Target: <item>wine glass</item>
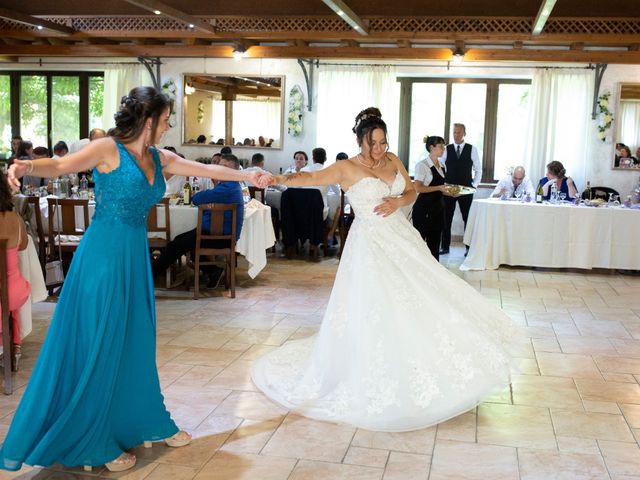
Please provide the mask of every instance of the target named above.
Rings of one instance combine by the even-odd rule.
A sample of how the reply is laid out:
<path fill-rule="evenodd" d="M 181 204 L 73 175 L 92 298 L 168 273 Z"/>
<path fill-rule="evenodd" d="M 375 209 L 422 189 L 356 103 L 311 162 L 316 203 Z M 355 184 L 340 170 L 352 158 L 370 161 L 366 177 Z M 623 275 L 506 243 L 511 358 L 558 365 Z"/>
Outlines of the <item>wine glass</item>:
<path fill-rule="evenodd" d="M 561 192 L 557 195 L 559 195 L 560 202 L 563 203 L 566 198 L 566 194 L 565 192 Z"/>

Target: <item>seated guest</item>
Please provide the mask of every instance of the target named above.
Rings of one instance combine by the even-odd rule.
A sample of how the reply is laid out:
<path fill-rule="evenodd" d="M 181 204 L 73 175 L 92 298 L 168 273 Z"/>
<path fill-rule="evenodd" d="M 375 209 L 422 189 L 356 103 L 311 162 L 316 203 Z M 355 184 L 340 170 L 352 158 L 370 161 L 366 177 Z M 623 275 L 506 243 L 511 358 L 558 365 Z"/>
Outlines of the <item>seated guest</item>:
<path fill-rule="evenodd" d="M 66 142 L 62 141 L 58 141 L 54 146 L 53 149 L 54 155 L 50 158 L 60 158 L 68 154 L 69 150 L 68 146 L 67 146 Z"/>
<path fill-rule="evenodd" d="M 7 265 L 8 299 L 8 307 L 11 316 L 12 334 L 12 342 L 14 346 L 14 360 L 16 368 L 21 354 L 21 336 L 19 310 L 28 300 L 31 288 L 29 283 L 24 279 L 19 269 L 18 252 L 27 249 L 28 239 L 25 226 L 19 214 L 14 211 L 11 190 L 5 174 L 0 170 L 0 231 L 3 237 L 8 237 L 6 256 Z M 0 323 L 0 332 L 3 327 Z"/>
<path fill-rule="evenodd" d="M 196 140 L 197 144 L 205 144 L 206 142 L 206 136 L 202 134 L 198 136 Z"/>
<path fill-rule="evenodd" d="M 638 163 L 638 159 L 632 155 L 629 147 L 625 145 L 625 146 L 620 147 L 620 151 L 619 166 L 622 167 L 632 167 Z"/>
<path fill-rule="evenodd" d="M 240 181 L 220 181 L 215 188 L 201 191 L 193 196 L 192 203 L 198 205 L 214 203 L 221 204 L 236 204 L 236 240 L 239 238 L 243 224 L 244 208 L 244 203 Z M 194 250 L 196 245 L 196 227 L 194 229 L 179 235 L 169 243 L 161 254 L 152 264 L 152 268 L 154 276 L 164 273 L 169 266 L 188 252 Z M 207 288 L 216 288 L 222 277 L 223 269 L 217 266 L 207 265 L 202 267 Z M 234 155 L 226 154 L 221 157 L 219 164 L 228 168 L 239 169 L 239 161 Z M 223 234 L 231 234 L 232 217 L 227 212 L 224 219 Z M 210 212 L 205 212 L 202 221 L 203 231 L 209 231 L 210 225 Z M 223 248 L 228 245 L 223 241 L 211 241 L 204 244 L 211 248 Z"/>
<path fill-rule="evenodd" d="M 336 156 L 336 161 L 345 160 L 346 160 L 350 157 L 345 153 L 343 152 L 339 152 Z"/>
<path fill-rule="evenodd" d="M 23 179 L 23 187 L 28 185 L 33 187 L 38 188 L 46 184 L 42 177 L 38 177 L 27 175 Z M 45 158 L 49 158 L 49 153 L 48 148 L 40 146 L 32 149 L 31 159 Z"/>
<path fill-rule="evenodd" d="M 326 155 L 326 149 L 318 147 L 312 150 L 312 165 L 306 166 L 300 169 L 301 172 L 311 172 L 323 169 L 327 158 Z M 327 219 L 329 210 L 328 205 L 328 199 L 327 197 L 329 188 L 326 186 L 322 186 L 318 187 L 306 187 L 309 188 L 313 188 L 317 189 L 321 192 L 324 206 L 323 211 L 323 220 Z"/>
<path fill-rule="evenodd" d="M 257 171 L 264 172 L 264 163 L 265 165 L 264 155 L 260 153 L 254 153 L 251 160 L 251 165 L 244 170 L 249 171 Z"/>
<path fill-rule="evenodd" d="M 308 158 L 307 154 L 303 151 L 296 151 L 293 156 L 294 161 L 294 165 L 285 170 L 284 174 L 295 173 L 299 172 L 302 168 L 306 166 L 308 162 Z"/>
<path fill-rule="evenodd" d="M 232 150 L 231 147 L 227 146 L 223 146 L 220 151 L 220 152 L 221 155 L 230 154 L 228 155 L 232 154 Z"/>
<path fill-rule="evenodd" d="M 528 196 L 532 198 L 534 195 L 533 186 L 531 180 L 525 176 L 525 168 L 522 166 L 516 166 L 512 173 L 499 181 L 492 193 L 492 198 L 504 197 L 509 198 L 513 198 L 520 194 L 524 197 Z"/>
<path fill-rule="evenodd" d="M 565 176 L 566 172 L 561 162 L 557 161 L 551 161 L 547 166 L 547 175 L 541 179 L 538 185 L 541 185 L 543 190 L 543 200 L 549 200 L 551 193 L 551 186 L 554 181 L 556 183 L 557 191 L 560 193 L 565 193 L 567 197 L 567 200 L 572 201 L 577 197 L 577 189 L 572 179 Z"/>
<path fill-rule="evenodd" d="M 104 129 L 100 128 L 93 128 L 89 133 L 89 141 L 92 141 L 97 139 L 106 137 L 106 132 Z"/>

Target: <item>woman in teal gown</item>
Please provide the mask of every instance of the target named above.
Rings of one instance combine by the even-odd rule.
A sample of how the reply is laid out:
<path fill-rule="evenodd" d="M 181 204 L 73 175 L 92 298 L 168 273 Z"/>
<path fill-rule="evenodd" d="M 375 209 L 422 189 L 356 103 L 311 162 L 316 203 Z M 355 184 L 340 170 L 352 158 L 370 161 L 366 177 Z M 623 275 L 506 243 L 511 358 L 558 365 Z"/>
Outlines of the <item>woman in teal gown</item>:
<path fill-rule="evenodd" d="M 151 87 L 138 87 L 124 97 L 110 136 L 92 142 L 79 152 L 54 160 L 16 161 L 9 170 L 8 179 L 16 187 L 18 178 L 28 174 L 45 178 L 94 168 L 96 207 L 94 216 L 75 254 L 63 286 L 49 330 L 31 377 L 0 452 L 0 468 L 17 471 L 23 464 L 45 466 L 57 463 L 70 467 L 106 464 L 111 471 L 124 470 L 135 465 L 135 456 L 123 452 L 144 442 L 165 439 L 171 447 L 189 444 L 190 435 L 179 430 L 165 407 L 156 368 L 155 307 L 146 228 L 147 212 L 165 193 L 164 174 L 171 174 L 257 182 L 260 175 L 185 160 L 170 152 L 152 147 L 169 128 L 170 99 Z"/>

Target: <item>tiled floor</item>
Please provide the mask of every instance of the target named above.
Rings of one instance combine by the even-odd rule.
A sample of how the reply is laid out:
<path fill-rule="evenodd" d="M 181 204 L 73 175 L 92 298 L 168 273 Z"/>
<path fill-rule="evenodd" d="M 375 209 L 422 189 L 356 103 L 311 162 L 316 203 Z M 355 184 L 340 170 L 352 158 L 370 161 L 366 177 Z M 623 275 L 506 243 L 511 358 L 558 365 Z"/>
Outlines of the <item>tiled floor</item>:
<path fill-rule="evenodd" d="M 512 348 L 520 366 L 511 390 L 497 393 L 477 408 L 440 425 L 411 433 L 380 433 L 306 419 L 268 401 L 252 384 L 248 373 L 253 360 L 291 338 L 307 337 L 319 327 L 338 261 L 330 258 L 319 264 L 273 259 L 256 280 L 250 280 L 242 268 L 239 274 L 240 284 L 235 301 L 221 296 L 220 292 L 194 302 L 185 291 L 158 291 L 158 365 L 167 405 L 177 423 L 194 434 L 195 441 L 187 447 L 172 450 L 157 443 L 152 449 L 137 448 L 138 464 L 134 470 L 115 475 L 98 468 L 89 476 L 77 470 L 24 468 L 20 473 L 0 473 L 0 478 L 47 479 L 97 478 L 197 480 L 248 479 L 262 480 L 357 479 L 473 479 L 486 480 L 591 479 L 640 480 L 640 277 L 602 272 L 566 272 L 504 268 L 497 271 L 460 273 L 458 269 L 464 251 L 458 246 L 442 261 L 512 317 L 527 339 Z M 22 368 L 16 379 L 21 386 L 12 397 L 0 396 L 0 435 L 5 434 L 44 337 L 53 304 L 43 304 L 36 309 L 34 331 L 26 340 Z"/>

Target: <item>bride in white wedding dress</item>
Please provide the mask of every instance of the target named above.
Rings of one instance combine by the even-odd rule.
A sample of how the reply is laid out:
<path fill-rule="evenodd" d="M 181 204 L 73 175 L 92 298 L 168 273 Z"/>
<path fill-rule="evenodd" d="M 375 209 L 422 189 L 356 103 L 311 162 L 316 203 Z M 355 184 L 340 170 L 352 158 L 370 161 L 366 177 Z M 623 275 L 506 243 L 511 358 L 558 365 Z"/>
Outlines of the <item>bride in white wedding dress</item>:
<path fill-rule="evenodd" d="M 275 177 L 275 182 L 291 186 L 307 186 L 339 183 L 345 190 L 356 213 L 340 263 L 320 330 L 314 337 L 292 341 L 258 359 L 252 367 L 252 380 L 268 397 L 290 409 L 315 419 L 342 422 L 375 431 L 406 431 L 424 428 L 448 419 L 471 409 L 493 392 L 509 384 L 511 356 L 504 349 L 513 329 L 510 319 L 466 283 L 438 263 L 431 255 L 419 233 L 397 208 L 414 202 L 416 193 L 404 167 L 396 156 L 387 152 L 386 127 L 377 109 L 371 108 L 359 113 L 354 130 L 362 152 L 358 156 L 317 171 Z"/>

